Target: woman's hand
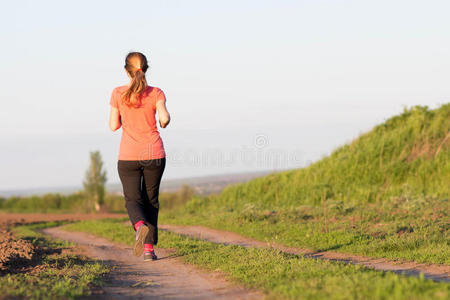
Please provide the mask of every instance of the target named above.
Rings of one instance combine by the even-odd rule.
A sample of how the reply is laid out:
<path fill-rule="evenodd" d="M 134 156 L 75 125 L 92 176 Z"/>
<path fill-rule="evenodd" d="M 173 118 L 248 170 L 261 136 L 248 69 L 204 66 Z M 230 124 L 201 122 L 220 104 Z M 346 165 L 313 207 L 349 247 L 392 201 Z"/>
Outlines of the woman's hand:
<path fill-rule="evenodd" d="M 121 126 L 121 122 L 120 113 L 118 109 L 114 107 L 111 106 L 110 117 L 109 126 L 112 131 L 114 131 L 118 130 Z"/>
<path fill-rule="evenodd" d="M 168 111 L 167 110 L 164 100 L 159 100 L 156 104 L 156 108 L 158 115 L 161 128 L 166 128 L 167 126 L 170 122 L 170 116 Z"/>

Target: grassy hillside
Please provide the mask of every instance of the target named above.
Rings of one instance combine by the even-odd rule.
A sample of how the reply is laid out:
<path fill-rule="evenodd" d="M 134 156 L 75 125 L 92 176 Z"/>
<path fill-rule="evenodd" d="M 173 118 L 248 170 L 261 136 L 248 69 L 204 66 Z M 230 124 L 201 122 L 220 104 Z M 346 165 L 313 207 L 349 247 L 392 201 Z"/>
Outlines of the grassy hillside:
<path fill-rule="evenodd" d="M 239 208 L 246 203 L 254 203 L 261 207 L 272 209 L 273 205 L 286 207 L 301 204 L 318 205 L 324 200 L 342 201 L 346 203 L 380 203 L 399 196 L 415 197 L 428 195 L 438 197 L 448 197 L 450 187 L 450 162 L 449 157 L 450 103 L 438 109 L 430 111 L 423 107 L 416 107 L 377 126 L 370 132 L 361 136 L 350 144 L 339 148 L 329 156 L 304 169 L 290 171 L 271 175 L 240 185 L 230 187 L 214 199 L 230 209 Z"/>
<path fill-rule="evenodd" d="M 233 230 L 256 238 L 280 242 L 293 246 L 305 246 L 323 250 L 332 249 L 376 256 L 397 257 L 431 262 L 450 263 L 448 242 L 449 232 L 448 222 L 450 178 L 450 103 L 433 110 L 419 106 L 411 108 L 379 125 L 350 143 L 337 149 L 329 156 L 305 168 L 273 174 L 246 183 L 228 187 L 219 195 L 193 198 L 183 209 L 162 216 L 163 221 L 184 224 L 199 223 L 218 228 Z"/>

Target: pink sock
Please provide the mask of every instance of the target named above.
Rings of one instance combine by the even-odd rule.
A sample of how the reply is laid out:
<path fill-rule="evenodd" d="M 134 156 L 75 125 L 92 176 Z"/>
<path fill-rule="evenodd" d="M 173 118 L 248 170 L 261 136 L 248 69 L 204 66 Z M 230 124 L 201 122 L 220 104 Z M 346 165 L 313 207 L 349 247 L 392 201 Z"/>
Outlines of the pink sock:
<path fill-rule="evenodd" d="M 140 226 L 144 224 L 144 221 L 141 220 L 137 222 L 134 226 L 135 230 L 137 231 Z"/>
<path fill-rule="evenodd" d="M 149 252 L 154 251 L 153 246 L 152 244 L 144 244 L 144 248 L 145 252 Z"/>

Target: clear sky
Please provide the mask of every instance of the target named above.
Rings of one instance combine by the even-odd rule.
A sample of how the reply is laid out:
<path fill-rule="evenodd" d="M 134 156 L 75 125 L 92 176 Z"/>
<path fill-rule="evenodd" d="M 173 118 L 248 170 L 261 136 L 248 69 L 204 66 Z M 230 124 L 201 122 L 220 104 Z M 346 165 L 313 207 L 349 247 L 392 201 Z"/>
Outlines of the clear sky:
<path fill-rule="evenodd" d="M 0 190 L 81 184 L 88 163 L 89 151 L 101 150 L 110 183 L 119 182 L 116 166 L 121 131 L 113 133 L 108 130 L 109 99 L 113 88 L 128 82 L 123 67 L 125 55 L 132 49 L 147 55 L 151 66 L 148 75 L 149 84 L 159 87 L 165 92 L 172 122 L 167 129 L 160 130 L 168 157 L 165 179 L 224 173 L 298 167 L 318 159 L 393 115 L 401 112 L 404 106 L 427 105 L 433 108 L 450 100 L 450 1 L 348 1 L 342 0 L 272 1 L 24 1 L 1 1 L 0 24 L 1 95 L 0 122 Z"/>

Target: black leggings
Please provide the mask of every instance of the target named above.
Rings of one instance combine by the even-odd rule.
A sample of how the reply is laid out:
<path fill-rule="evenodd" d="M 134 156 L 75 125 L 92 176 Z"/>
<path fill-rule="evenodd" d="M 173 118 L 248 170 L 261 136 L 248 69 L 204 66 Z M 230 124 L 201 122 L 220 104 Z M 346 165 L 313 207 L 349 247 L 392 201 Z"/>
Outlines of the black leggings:
<path fill-rule="evenodd" d="M 149 234 L 146 238 L 145 243 L 156 245 L 158 241 L 158 233 L 157 224 L 159 208 L 159 199 L 158 201 L 160 183 L 165 168 L 166 158 L 155 159 L 143 161 L 135 160 L 118 160 L 118 171 L 120 179 L 122 183 L 125 201 L 125 205 L 130 219 L 133 225 L 142 220 L 149 228 Z"/>

